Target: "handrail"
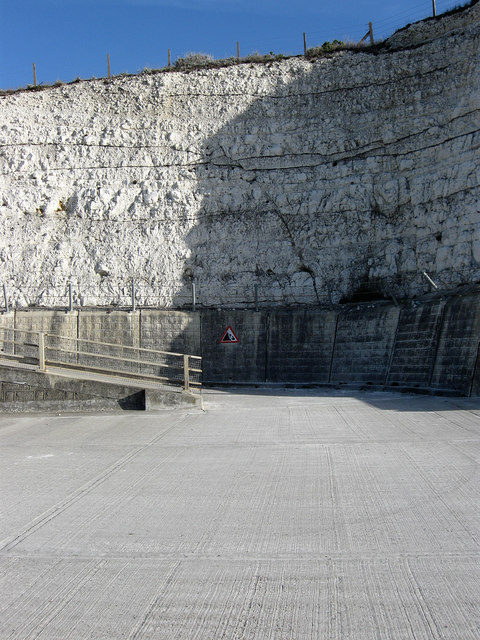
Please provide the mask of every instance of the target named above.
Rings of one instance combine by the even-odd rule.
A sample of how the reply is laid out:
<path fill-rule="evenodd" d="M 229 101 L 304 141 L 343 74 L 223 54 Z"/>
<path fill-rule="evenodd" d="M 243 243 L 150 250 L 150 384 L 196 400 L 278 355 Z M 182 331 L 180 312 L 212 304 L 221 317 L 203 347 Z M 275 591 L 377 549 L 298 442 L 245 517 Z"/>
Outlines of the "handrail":
<path fill-rule="evenodd" d="M 10 331 L 16 334 L 25 334 L 29 336 L 36 336 L 38 344 L 30 342 L 0 337 L 0 343 L 12 345 L 15 352 L 15 346 L 34 348 L 37 352 L 34 356 L 31 351 L 23 354 L 13 353 L 5 353 L 6 356 L 11 356 L 15 358 L 32 357 L 38 359 L 38 369 L 44 372 L 49 364 L 65 367 L 74 370 L 75 368 L 83 370 L 88 369 L 122 375 L 126 375 L 132 378 L 145 378 L 173 383 L 183 382 L 184 389 L 189 392 L 191 385 L 200 386 L 201 382 L 191 379 L 190 373 L 202 374 L 202 369 L 190 366 L 190 359 L 200 361 L 203 357 L 134 346 L 110 343 L 35 331 L 4 327 L 0 327 L 0 332 L 5 333 Z M 80 362 L 70 362 L 47 357 L 48 353 L 52 351 L 59 354 L 63 353 L 70 354 L 76 358 L 80 356 L 92 357 L 138 365 L 163 369 L 175 369 L 183 372 L 183 377 L 163 376 L 124 369 L 95 365 L 84 364 Z M 78 351 L 79 343 L 88 343 L 100 347 L 107 347 L 145 353 L 166 357 L 182 358 L 182 363 L 177 365 L 164 362 L 157 362 L 115 355 L 103 352 Z M 68 349 L 50 344 L 51 339 L 75 342 L 75 348 Z"/>
<path fill-rule="evenodd" d="M 45 333 L 45 336 L 57 338 L 65 340 L 73 340 L 79 342 L 89 342 L 95 344 L 106 346 L 110 346 L 118 348 L 127 349 L 134 349 L 134 350 L 160 354 L 165 355 L 170 355 L 175 356 L 182 357 L 186 354 L 171 352 L 167 352 L 149 348 L 143 347 L 139 347 L 131 345 L 127 345 L 112 343 L 98 341 L 81 338 L 72 337 L 66 336 L 60 336 L 55 334 Z M 198 359 L 202 360 L 202 356 L 189 355 L 189 358 Z"/>
<path fill-rule="evenodd" d="M 105 367 L 99 367 L 84 365 L 77 365 L 77 367 L 70 363 L 66 363 L 62 361 L 48 360 L 48 364 L 55 365 L 60 365 L 67 369 L 90 370 L 100 372 L 98 373 L 106 372 L 123 375 L 127 375 L 131 372 Z M 149 380 L 155 380 L 172 381 L 172 378 L 161 376 L 157 376 L 139 373 L 135 372 L 131 377 L 142 378 Z M 201 382 L 194 381 L 190 380 L 188 384 L 201 385 Z"/>
<path fill-rule="evenodd" d="M 178 366 L 162 363 L 140 360 L 141 359 L 124 358 L 107 354 L 90 352 L 86 351 L 77 351 L 79 350 L 72 351 L 58 347 L 47 345 L 45 350 L 53 350 L 64 353 L 71 353 L 77 355 L 83 355 L 103 358 L 125 362 L 156 366 L 160 366 L 166 368 L 179 369 L 179 370 L 183 369 L 183 364 L 182 366 Z"/>
<path fill-rule="evenodd" d="M 18 333 L 25 333 L 39 336 L 39 333 L 43 333 L 47 337 L 52 337 L 57 339 L 74 341 L 79 342 L 89 342 L 95 344 L 125 349 L 134 349 L 140 351 L 165 355 L 169 355 L 183 357 L 184 353 L 169 352 L 143 347 L 139 347 L 131 345 L 126 345 L 99 341 L 82 338 L 67 336 L 63 336 L 46 332 L 41 332 L 29 329 L 28 330 L 5 327 L 0 327 L 0 331 L 10 331 Z M 189 354 L 189 358 L 201 360 L 203 357 Z"/>

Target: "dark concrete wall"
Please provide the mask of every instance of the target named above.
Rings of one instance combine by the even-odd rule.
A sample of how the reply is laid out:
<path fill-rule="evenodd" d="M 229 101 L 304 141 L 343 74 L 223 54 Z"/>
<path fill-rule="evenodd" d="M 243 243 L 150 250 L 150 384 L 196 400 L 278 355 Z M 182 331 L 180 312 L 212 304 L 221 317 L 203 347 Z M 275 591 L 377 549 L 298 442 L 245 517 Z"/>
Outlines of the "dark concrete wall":
<path fill-rule="evenodd" d="M 211 382 L 252 382 L 265 381 L 266 351 L 266 313 L 247 310 L 203 310 L 201 314 L 201 348 L 202 348 L 204 380 Z M 231 344 L 224 344 L 220 342 L 224 333 L 229 325 L 240 342 Z"/>
<path fill-rule="evenodd" d="M 299 309 L 295 311 L 279 311 L 271 312 L 267 319 L 267 362 L 265 380 L 271 382 L 294 382 L 307 383 L 311 382 L 328 383 L 329 381 L 336 326 L 336 314 L 332 311 L 320 310 L 316 311 Z"/>
<path fill-rule="evenodd" d="M 403 385 L 423 387 L 430 387 L 436 356 L 443 311 L 445 303 L 442 299 L 426 302 L 418 306 L 409 306 L 400 310 L 398 325 L 387 383 L 394 386 Z"/>
<path fill-rule="evenodd" d="M 426 299 L 398 306 L 385 302 L 350 305 L 329 310 L 300 308 L 261 310 L 222 310 L 205 309 L 195 312 L 141 310 L 133 314 L 126 312 L 80 311 L 70 314 L 58 312 L 34 311 L 3 314 L 0 318 L 0 326 L 47 331 L 111 342 L 121 342 L 136 346 L 203 356 L 203 381 L 209 383 L 253 383 L 258 382 L 379 385 L 390 387 L 445 389 L 466 395 L 480 386 L 473 383 L 480 337 L 480 287 L 462 294 Z M 240 342 L 222 345 L 220 341 L 227 326 L 231 326 Z"/>
<path fill-rule="evenodd" d="M 354 308 L 349 308 L 339 314 L 338 321 L 330 382 L 341 383 L 362 383 L 376 385 L 381 385 L 385 383 L 398 320 L 398 309 L 392 305 L 358 305 Z"/>
<path fill-rule="evenodd" d="M 119 384 L 109 384 L 96 381 L 76 380 L 61 376 L 47 375 L 31 370 L 0 367 L 0 406 L 5 404 L 15 408 L 15 403 L 19 403 L 17 408 L 46 408 L 49 404 L 53 410 L 61 408 L 66 410 L 80 407 L 85 409 L 90 406 L 94 409 L 122 408 L 127 409 L 143 409 L 145 405 L 145 395 L 143 391 L 137 388 Z"/>
<path fill-rule="evenodd" d="M 205 382 L 284 382 L 330 384 L 356 384 L 417 389 L 441 389 L 469 395 L 480 339 L 480 291 L 469 294 L 416 301 L 402 306 L 386 303 L 352 305 L 340 310 L 287 309 L 264 311 L 201 311 L 201 331 L 200 340 Z M 219 344 L 223 331 L 230 325 L 240 340 L 238 344 Z"/>
<path fill-rule="evenodd" d="M 442 321 L 439 331 L 439 341 L 436 360 L 432 378 L 432 386 L 452 388 L 460 391 L 465 394 L 469 393 L 475 366 L 480 340 L 480 296 L 471 295 L 462 297 L 453 297 L 446 302 Z M 476 394 L 480 393 L 479 388 Z"/>

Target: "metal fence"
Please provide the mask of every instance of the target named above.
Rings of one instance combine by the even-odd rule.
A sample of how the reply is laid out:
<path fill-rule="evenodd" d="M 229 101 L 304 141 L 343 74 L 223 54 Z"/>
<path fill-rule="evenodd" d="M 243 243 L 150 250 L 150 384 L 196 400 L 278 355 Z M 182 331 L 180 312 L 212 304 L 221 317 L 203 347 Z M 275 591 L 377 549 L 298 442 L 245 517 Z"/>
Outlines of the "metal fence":
<path fill-rule="evenodd" d="M 48 367 L 60 367 L 64 369 L 78 370 L 114 376 L 120 376 L 158 383 L 182 386 L 188 392 L 201 387 L 201 356 L 160 351 L 152 349 L 102 342 L 38 332 L 7 328 L 0 328 L 0 358 L 37 366 L 40 371 L 46 371 Z"/>
<path fill-rule="evenodd" d="M 67 282 L 61 289 L 26 285 L 3 285 L 3 310 L 38 308 L 72 311 L 78 309 L 98 309 L 135 311 L 139 308 L 146 309 L 169 309 L 192 310 L 215 308 L 259 309 L 280 306 L 296 306 L 300 305 L 330 307 L 337 303 L 371 301 L 385 299 L 395 301 L 435 291 L 454 289 L 458 282 L 463 284 L 478 281 L 478 270 L 472 267 L 457 272 L 451 270 L 446 275 L 424 270 L 412 271 L 392 276 L 360 278 L 347 274 L 334 279 L 311 278 L 311 282 L 299 285 L 291 282 L 286 278 L 268 282 L 253 282 L 243 285 L 213 279 L 206 283 L 194 281 L 181 285 L 175 290 L 156 290 L 146 281 L 119 283 L 115 291 L 106 294 L 100 290 L 86 294 L 82 290 L 82 283 Z"/>
<path fill-rule="evenodd" d="M 83 296 L 77 288 L 69 286 L 66 291 L 51 290 L 40 294 L 35 287 L 20 287 L 11 291 L 5 289 L 2 308 L 6 311 L 41 308 L 46 309 L 59 309 L 67 311 L 94 309 L 122 310 L 135 311 L 140 308 L 145 309 L 169 309 L 192 310 L 215 308 L 238 308 L 259 310 L 267 307 L 300 305 L 317 306 L 331 306 L 340 301 L 358 301 L 372 299 L 394 299 L 402 296 L 402 288 L 387 280 L 372 280 L 366 281 L 357 281 L 354 287 L 343 286 L 342 290 L 351 292 L 345 295 L 335 284 L 319 286 L 313 283 L 300 286 L 275 283 L 269 285 L 253 284 L 242 286 L 228 284 L 224 286 L 220 283 L 209 284 L 193 283 L 182 287 L 174 293 L 166 294 L 153 291 L 146 287 L 143 291 L 140 287 L 125 294 L 125 287 L 114 295 L 106 296 L 100 292 L 96 295 Z M 419 293 L 426 293 L 434 288 L 430 282 L 420 277 L 416 277 L 415 290 Z"/>

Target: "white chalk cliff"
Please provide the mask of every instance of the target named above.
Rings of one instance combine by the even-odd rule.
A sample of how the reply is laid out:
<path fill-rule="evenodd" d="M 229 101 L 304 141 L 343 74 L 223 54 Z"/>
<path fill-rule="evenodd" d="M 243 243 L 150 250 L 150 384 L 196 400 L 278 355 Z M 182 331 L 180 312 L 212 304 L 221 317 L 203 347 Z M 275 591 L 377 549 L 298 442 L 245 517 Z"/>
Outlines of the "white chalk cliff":
<path fill-rule="evenodd" d="M 86 81 L 35 91 L 20 91 L 0 96 L 0 278 L 17 306 L 57 304 L 71 278 L 78 302 L 84 305 L 120 304 L 128 299 L 130 278 L 136 281 L 138 303 L 153 306 L 182 305 L 194 277 L 201 304 L 234 304 L 251 298 L 254 283 L 260 286 L 261 299 L 280 302 L 337 302 L 362 288 L 377 289 L 403 298 L 419 294 L 430 286 L 423 272 L 444 288 L 480 280 L 479 146 L 480 68 L 480 4 L 458 13 L 412 25 L 391 37 L 382 48 L 336 52 L 311 62 L 300 56 L 282 61 L 185 72 L 168 72 Z"/>

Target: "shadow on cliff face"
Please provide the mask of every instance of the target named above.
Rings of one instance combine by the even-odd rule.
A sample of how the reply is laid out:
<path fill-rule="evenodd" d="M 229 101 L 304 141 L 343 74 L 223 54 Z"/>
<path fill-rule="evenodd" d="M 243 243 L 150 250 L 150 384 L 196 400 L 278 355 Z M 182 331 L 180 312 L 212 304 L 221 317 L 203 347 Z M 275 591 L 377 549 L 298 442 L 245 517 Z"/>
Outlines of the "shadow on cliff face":
<path fill-rule="evenodd" d="M 451 161 L 441 165 L 427 148 L 433 135 L 437 144 L 448 132 L 424 133 L 425 118 L 440 111 L 442 71 L 429 68 L 429 79 L 415 69 L 415 60 L 422 55 L 414 51 L 377 56 L 366 53 L 345 52 L 312 64 L 304 60 L 293 60 L 288 82 L 275 62 L 265 67 L 265 75 L 276 69 L 277 85 L 267 96 L 256 85 L 251 87 L 252 101 L 245 111 L 219 129 L 203 147 L 203 162 L 197 166 L 198 188 L 203 198 L 196 224 L 186 238 L 191 254 L 184 267 L 196 281 L 200 304 L 207 306 L 253 304 L 255 283 L 260 289 L 260 303 L 335 303 L 361 292 L 379 298 L 390 295 L 409 296 L 429 290 L 421 270 L 438 273 L 442 226 L 453 205 L 445 198 L 435 200 L 435 212 L 429 214 L 429 198 L 417 199 L 424 178 L 432 182 L 431 173 L 434 167 L 440 180 L 449 175 Z M 416 148 L 419 135 L 427 150 Z"/>
<path fill-rule="evenodd" d="M 287 84 L 279 81 L 273 93 L 254 99 L 247 110 L 222 128 L 205 145 L 203 162 L 196 171 L 203 197 L 198 223 L 187 236 L 192 258 L 186 266 L 193 274 L 198 284 L 200 300 L 205 305 L 253 303 L 255 283 L 259 287 L 260 301 L 292 303 L 336 302 L 363 281 L 372 279 L 379 247 L 378 236 L 384 238 L 387 225 L 396 224 L 401 212 L 381 193 L 366 150 L 376 137 L 378 128 L 369 121 L 383 96 L 366 93 L 360 113 L 350 87 L 354 82 L 354 73 L 345 62 L 345 56 L 360 65 L 372 56 L 345 54 L 321 64 L 297 63 L 295 80 Z M 383 269 L 382 275 L 397 276 L 393 261 L 389 269 Z M 398 192 L 398 183 L 387 188 Z"/>

